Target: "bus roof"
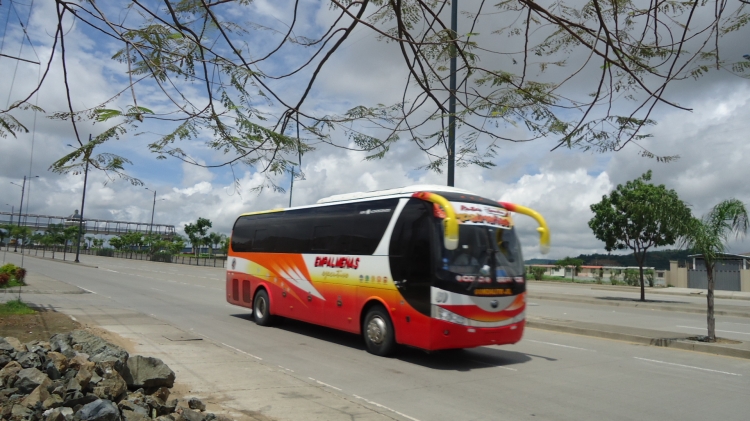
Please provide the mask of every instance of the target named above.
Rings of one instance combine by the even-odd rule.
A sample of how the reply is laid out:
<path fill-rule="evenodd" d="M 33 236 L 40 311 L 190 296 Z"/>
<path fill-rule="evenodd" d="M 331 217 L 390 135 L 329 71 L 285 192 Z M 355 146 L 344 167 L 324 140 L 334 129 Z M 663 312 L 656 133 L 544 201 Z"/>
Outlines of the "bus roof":
<path fill-rule="evenodd" d="M 439 185 L 414 185 L 398 188 L 374 191 L 370 192 L 358 192 L 335 195 L 320 199 L 315 203 L 320 204 L 370 198 L 386 196 L 394 196 L 412 194 L 416 192 L 426 191 L 438 193 L 441 192 L 468 194 L 474 195 L 475 194 L 467 190 Z"/>

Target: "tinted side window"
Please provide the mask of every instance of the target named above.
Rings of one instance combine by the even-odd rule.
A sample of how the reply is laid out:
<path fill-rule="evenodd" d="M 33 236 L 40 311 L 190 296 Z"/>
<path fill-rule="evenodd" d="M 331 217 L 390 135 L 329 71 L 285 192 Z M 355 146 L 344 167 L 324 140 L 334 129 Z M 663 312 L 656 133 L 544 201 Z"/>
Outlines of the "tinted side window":
<path fill-rule="evenodd" d="M 231 245 L 233 251 L 238 252 L 247 252 L 251 251 L 253 235 L 254 235 L 253 224 L 251 217 L 247 216 L 242 216 L 236 221 L 232 232 Z"/>
<path fill-rule="evenodd" d="M 338 254 L 344 254 L 365 255 L 374 253 L 386 229 L 399 199 L 385 199 L 380 200 L 338 205 L 328 207 L 316 208 L 315 228 L 313 242 L 313 249 Z"/>

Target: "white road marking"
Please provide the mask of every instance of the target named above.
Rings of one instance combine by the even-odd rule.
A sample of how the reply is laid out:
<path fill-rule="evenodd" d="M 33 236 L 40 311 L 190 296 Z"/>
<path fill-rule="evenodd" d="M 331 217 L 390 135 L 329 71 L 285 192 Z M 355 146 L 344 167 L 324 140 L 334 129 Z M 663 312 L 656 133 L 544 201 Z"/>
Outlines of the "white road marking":
<path fill-rule="evenodd" d="M 360 399 L 370 404 L 387 410 L 397 414 L 413 421 L 420 421 L 417 419 L 397 411 L 385 406 L 375 402 L 359 396 L 353 394 L 354 398 Z"/>
<path fill-rule="evenodd" d="M 594 352 L 598 352 L 595 350 L 587 349 L 578 347 L 560 344 L 547 342 L 528 339 L 525 339 L 525 341 L 544 344 L 554 346 L 579 350 Z"/>
<path fill-rule="evenodd" d="M 319 384 L 336 390 L 338 391 L 342 391 L 342 389 L 336 387 L 320 381 L 315 379 L 311 377 L 308 377 L 309 379 L 314 381 Z"/>
<path fill-rule="evenodd" d="M 704 371 L 730 375 L 737 376 L 742 376 L 742 374 L 727 372 L 722 371 L 703 368 L 674 363 L 671 363 L 662 361 L 643 358 L 637 357 L 632 357 L 639 360 L 657 363 L 681 367 Z"/>
<path fill-rule="evenodd" d="M 516 369 L 512 368 L 503 366 L 499 366 L 479 360 L 473 359 L 468 359 L 466 360 L 471 361 L 483 364 L 489 367 L 494 367 L 511 371 L 519 371 Z"/>
<path fill-rule="evenodd" d="M 88 293 L 99 294 L 91 290 L 81 287 L 78 287 L 85 291 L 90 292 Z"/>
<path fill-rule="evenodd" d="M 723 322 L 723 321 L 719 323 L 726 324 L 733 324 L 745 326 L 750 326 L 750 324 L 744 323 L 728 322 Z"/>
<path fill-rule="evenodd" d="M 156 288 L 151 287 L 150 289 L 163 292 L 167 292 L 166 291 Z"/>
<path fill-rule="evenodd" d="M 716 332 L 731 333 L 747 335 L 750 335 L 750 333 L 734 331 L 722 330 L 718 330 L 717 328 Z M 706 330 L 706 327 L 701 327 L 681 326 L 679 325 L 675 327 L 682 328 L 691 329 Z"/>
<path fill-rule="evenodd" d="M 262 360 L 262 358 L 251 354 L 229 345 L 224 343 L 220 343 L 223 345 L 229 348 L 241 353 L 252 357 L 259 360 Z"/>

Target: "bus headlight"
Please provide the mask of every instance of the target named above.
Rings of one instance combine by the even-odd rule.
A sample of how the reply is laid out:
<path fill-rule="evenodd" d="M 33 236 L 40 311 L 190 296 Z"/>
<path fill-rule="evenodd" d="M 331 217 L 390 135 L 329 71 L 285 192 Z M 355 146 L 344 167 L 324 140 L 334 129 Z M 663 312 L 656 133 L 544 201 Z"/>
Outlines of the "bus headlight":
<path fill-rule="evenodd" d="M 461 325 L 468 325 L 468 319 L 462 316 L 458 315 L 443 308 L 438 306 L 434 306 L 434 317 L 437 319 Z"/>

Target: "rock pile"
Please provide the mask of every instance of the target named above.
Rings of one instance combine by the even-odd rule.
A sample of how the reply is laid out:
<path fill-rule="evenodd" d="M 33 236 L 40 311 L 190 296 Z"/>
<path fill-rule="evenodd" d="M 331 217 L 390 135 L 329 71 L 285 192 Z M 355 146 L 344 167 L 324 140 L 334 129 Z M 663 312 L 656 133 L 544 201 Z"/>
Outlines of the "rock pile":
<path fill-rule="evenodd" d="M 136 355 L 130 356 L 125 350 L 83 330 L 77 330 L 66 334 L 55 334 L 48 342 L 34 341 L 24 344 L 11 337 L 0 339 L 0 419 L 12 421 L 151 421 L 229 421 L 224 417 L 205 412 L 206 407 L 199 399 L 191 398 L 182 406 L 177 399 L 170 399 L 170 390 L 175 380 L 175 373 L 159 359 Z"/>

